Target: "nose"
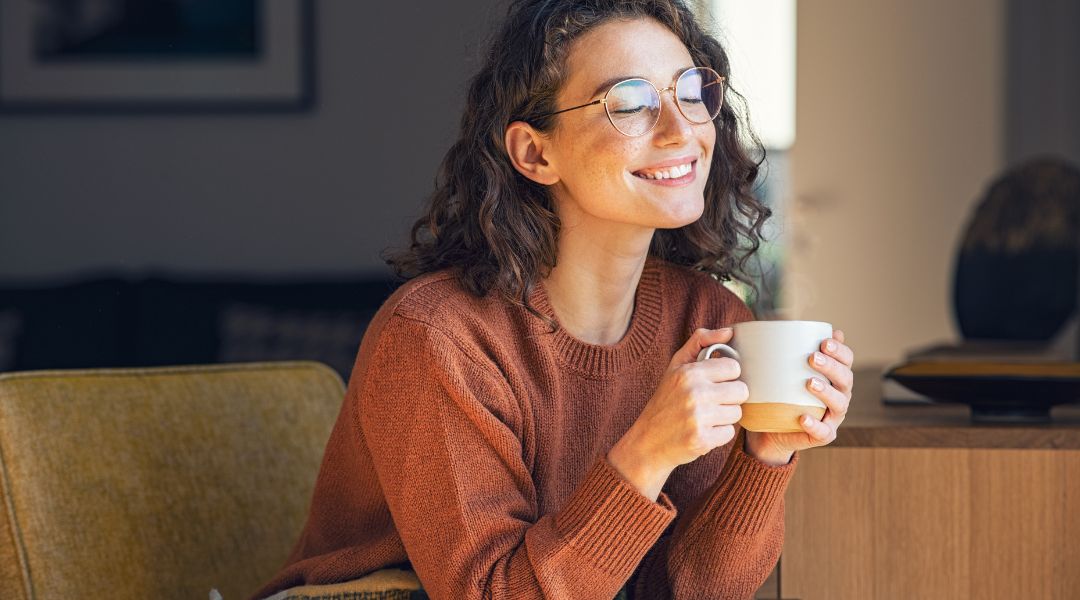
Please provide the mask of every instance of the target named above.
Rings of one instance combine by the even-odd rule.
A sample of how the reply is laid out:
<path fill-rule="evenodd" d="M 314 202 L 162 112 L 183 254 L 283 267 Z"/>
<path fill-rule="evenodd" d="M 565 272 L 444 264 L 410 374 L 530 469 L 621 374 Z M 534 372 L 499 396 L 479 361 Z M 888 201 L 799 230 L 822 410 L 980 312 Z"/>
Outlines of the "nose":
<path fill-rule="evenodd" d="M 674 87 L 660 90 L 661 111 L 659 119 L 654 130 L 654 138 L 659 145 L 680 144 L 693 134 L 693 125 L 682 114 L 677 105 Z"/>

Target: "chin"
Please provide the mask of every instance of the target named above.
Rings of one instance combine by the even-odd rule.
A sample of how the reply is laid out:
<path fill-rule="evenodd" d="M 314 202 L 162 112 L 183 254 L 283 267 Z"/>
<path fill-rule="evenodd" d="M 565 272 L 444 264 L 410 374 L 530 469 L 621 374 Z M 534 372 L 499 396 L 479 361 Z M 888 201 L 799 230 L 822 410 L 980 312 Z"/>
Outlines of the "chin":
<path fill-rule="evenodd" d="M 664 225 L 659 225 L 658 228 L 671 229 L 679 228 L 693 223 L 699 220 L 703 214 L 704 210 L 704 203 L 702 198 L 698 197 L 693 203 L 677 207 L 668 205 L 668 210 L 663 217 Z M 669 210 L 675 208 L 681 209 L 676 211 Z"/>

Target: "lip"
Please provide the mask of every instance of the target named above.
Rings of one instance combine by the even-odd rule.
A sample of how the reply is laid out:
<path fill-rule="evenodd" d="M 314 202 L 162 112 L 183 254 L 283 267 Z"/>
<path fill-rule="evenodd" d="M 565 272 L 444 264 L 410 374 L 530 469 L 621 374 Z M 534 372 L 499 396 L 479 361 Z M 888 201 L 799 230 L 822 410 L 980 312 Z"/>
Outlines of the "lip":
<path fill-rule="evenodd" d="M 700 156 L 694 155 L 687 155 L 685 156 L 679 157 L 667 160 L 657 163 L 639 168 L 632 171 L 634 173 L 645 170 L 652 170 L 675 166 L 698 160 Z"/>

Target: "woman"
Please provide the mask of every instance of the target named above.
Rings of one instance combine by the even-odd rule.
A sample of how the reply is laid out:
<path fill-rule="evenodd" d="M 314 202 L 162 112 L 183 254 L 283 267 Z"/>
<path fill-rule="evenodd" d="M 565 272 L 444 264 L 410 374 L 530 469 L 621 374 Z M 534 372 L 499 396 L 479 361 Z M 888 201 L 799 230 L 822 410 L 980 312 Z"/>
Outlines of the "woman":
<path fill-rule="evenodd" d="M 736 425 L 747 391 L 733 359 L 694 360 L 700 348 L 732 338 L 728 324 L 753 318 L 747 307 L 716 280 L 739 275 L 741 243 L 755 249 L 768 211 L 749 193 L 758 169 L 741 148 L 737 115 L 722 101 L 729 62 L 719 44 L 702 31 L 680 0 L 522 0 L 514 3 L 470 89 L 460 137 L 444 160 L 431 206 L 413 229 L 412 247 L 389 261 L 409 280 L 381 308 L 365 335 L 340 415 L 327 447 L 307 525 L 285 568 L 259 595 L 297 585 L 347 581 L 387 566 L 410 564 L 432 598 L 612 598 L 624 589 L 637 598 L 747 598 L 760 586 L 780 555 L 783 533 L 783 494 L 795 467 L 795 451 L 831 442 L 849 404 L 852 356 L 840 332 L 822 344 L 820 377 L 806 383 L 829 407 L 823 421 L 806 421 L 798 434 L 743 433 Z"/>

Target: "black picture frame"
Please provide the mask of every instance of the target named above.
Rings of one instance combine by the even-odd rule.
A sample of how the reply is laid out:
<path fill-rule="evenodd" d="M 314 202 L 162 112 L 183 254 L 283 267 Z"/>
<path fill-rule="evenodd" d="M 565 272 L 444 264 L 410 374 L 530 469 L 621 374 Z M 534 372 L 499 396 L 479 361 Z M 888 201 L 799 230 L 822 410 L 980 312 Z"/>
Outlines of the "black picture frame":
<path fill-rule="evenodd" d="M 234 57 L 224 56 L 216 63 L 213 56 L 187 60 L 174 58 L 167 60 L 137 57 L 129 60 L 111 59 L 107 62 L 43 61 L 32 53 L 32 5 L 36 0 L 3 0 L 0 4 L 0 114 L 84 115 L 91 114 L 190 114 L 300 112 L 312 110 L 316 101 L 315 0 L 256 0 L 262 17 L 255 26 L 266 53 L 257 61 L 237 61 Z M 115 92 L 119 87 L 129 91 Z"/>

